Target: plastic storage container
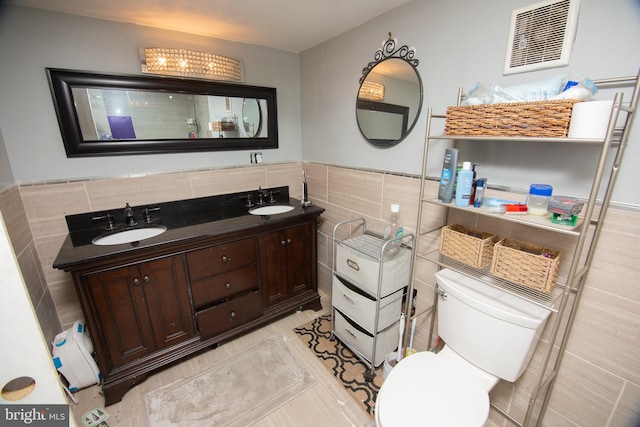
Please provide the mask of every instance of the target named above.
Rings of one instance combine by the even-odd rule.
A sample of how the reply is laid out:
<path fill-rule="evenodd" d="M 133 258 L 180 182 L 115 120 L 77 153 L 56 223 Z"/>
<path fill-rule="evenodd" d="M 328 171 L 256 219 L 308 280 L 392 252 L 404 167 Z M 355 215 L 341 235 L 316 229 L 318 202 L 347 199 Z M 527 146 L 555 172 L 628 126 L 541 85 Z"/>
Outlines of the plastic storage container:
<path fill-rule="evenodd" d="M 532 215 L 540 215 L 538 216 L 546 215 L 548 206 L 552 193 L 552 186 L 545 184 L 531 184 L 527 201 L 528 213 Z"/>
<path fill-rule="evenodd" d="M 85 387 L 95 384 L 100 384 L 102 380 L 101 374 L 97 365 L 91 354 L 93 351 L 93 346 L 82 322 L 77 320 L 71 328 L 56 335 L 53 344 L 53 361 L 56 368 L 65 378 L 69 384 L 69 390 L 73 392 Z"/>

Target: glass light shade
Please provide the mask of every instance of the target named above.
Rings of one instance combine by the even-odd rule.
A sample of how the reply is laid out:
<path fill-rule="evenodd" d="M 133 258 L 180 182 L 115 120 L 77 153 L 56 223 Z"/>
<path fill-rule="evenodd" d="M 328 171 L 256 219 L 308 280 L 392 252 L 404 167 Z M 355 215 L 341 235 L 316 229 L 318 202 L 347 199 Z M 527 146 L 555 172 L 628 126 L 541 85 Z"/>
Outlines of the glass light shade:
<path fill-rule="evenodd" d="M 168 75 L 183 77 L 191 77 L 222 81 L 242 81 L 242 70 L 240 61 L 235 59 L 213 54 L 180 49 L 160 48 L 144 48 L 145 62 L 142 67 L 142 71 L 148 73 Z"/>
<path fill-rule="evenodd" d="M 363 99 L 374 101 L 380 101 L 384 100 L 384 94 L 385 88 L 383 84 L 374 82 L 367 81 L 365 80 L 361 86 L 358 94 L 358 98 Z"/>

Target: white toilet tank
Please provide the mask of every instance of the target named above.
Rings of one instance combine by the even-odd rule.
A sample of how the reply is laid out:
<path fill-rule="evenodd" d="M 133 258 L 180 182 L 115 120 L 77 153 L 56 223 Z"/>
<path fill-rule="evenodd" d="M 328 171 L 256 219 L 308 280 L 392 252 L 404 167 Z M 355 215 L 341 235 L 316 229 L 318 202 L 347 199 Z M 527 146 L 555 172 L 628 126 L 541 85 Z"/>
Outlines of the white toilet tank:
<path fill-rule="evenodd" d="M 453 351 L 474 365 L 502 379 L 512 382 L 516 381 L 525 370 L 532 356 L 550 311 L 530 302 L 451 270 L 444 269 L 436 273 L 436 284 L 446 294 L 438 299 L 438 334 Z"/>

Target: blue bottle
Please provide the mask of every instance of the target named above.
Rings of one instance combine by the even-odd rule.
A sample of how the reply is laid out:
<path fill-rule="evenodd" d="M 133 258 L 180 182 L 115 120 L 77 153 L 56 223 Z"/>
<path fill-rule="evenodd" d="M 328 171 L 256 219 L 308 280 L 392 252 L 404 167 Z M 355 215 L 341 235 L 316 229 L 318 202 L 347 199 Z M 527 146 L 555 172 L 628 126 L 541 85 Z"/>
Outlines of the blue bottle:
<path fill-rule="evenodd" d="M 456 185 L 456 191 L 455 202 L 456 206 L 469 206 L 473 183 L 473 173 L 471 165 L 471 162 L 463 162 L 463 168 L 458 174 Z"/>
<path fill-rule="evenodd" d="M 452 201 L 454 190 L 454 186 L 456 182 L 456 176 L 458 153 L 458 149 L 452 148 L 447 148 L 445 152 L 438 195 L 439 200 L 445 203 L 449 203 Z"/>

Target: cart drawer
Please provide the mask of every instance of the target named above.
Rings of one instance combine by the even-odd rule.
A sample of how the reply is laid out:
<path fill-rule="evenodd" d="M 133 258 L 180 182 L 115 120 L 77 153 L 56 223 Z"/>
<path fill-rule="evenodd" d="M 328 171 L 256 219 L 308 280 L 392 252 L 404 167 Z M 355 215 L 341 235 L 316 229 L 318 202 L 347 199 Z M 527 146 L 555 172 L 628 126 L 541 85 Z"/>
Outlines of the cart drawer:
<path fill-rule="evenodd" d="M 375 345 L 375 359 L 373 359 L 374 341 L 374 336 L 365 331 L 343 315 L 337 310 L 333 310 L 335 317 L 335 335 L 344 343 L 359 353 L 367 360 L 377 367 L 383 362 L 386 355 L 397 348 L 399 336 L 399 322 L 394 323 L 384 330 L 378 333 Z"/>
<path fill-rule="evenodd" d="M 396 253 L 388 256 L 384 253 L 382 270 L 380 270 L 380 255 L 384 242 L 383 240 L 371 235 L 363 235 L 337 243 L 336 248 L 336 265 L 335 270 L 341 275 L 371 295 L 378 295 L 379 277 L 380 272 L 380 297 L 385 296 L 393 293 L 399 289 L 408 285 L 410 273 L 411 250 L 405 247 L 399 247 Z"/>
<path fill-rule="evenodd" d="M 354 285 L 340 277 L 334 275 L 332 287 L 332 305 L 350 318 L 363 328 L 370 333 L 375 332 L 375 321 L 377 316 L 378 320 L 377 331 L 381 331 L 399 319 L 401 314 L 402 304 L 403 288 L 392 294 L 380 299 L 378 311 L 376 314 L 376 300 L 371 297 L 366 295 Z"/>

